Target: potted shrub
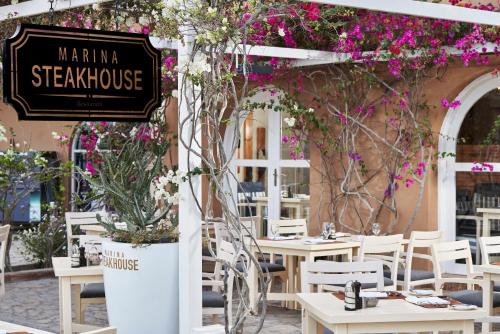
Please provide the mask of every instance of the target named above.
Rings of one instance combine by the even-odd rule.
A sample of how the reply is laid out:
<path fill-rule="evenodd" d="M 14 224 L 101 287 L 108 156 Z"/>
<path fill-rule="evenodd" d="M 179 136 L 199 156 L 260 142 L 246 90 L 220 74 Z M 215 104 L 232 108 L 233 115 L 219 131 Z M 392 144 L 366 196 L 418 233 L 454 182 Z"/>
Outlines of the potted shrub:
<path fill-rule="evenodd" d="M 94 190 L 115 213 L 112 220 L 98 217 L 110 236 L 102 245 L 105 289 L 107 308 L 110 325 L 116 327 L 121 334 L 130 334 L 143 333 L 146 327 L 148 334 L 178 333 L 178 244 L 177 221 L 175 207 L 178 200 L 178 185 L 184 177 L 180 173 L 166 168 L 164 161 L 171 144 L 162 112 L 152 117 L 151 123 L 130 125 L 120 124 L 111 125 L 104 122 L 93 124 L 86 128 L 82 141 L 88 141 L 83 146 L 87 148 L 88 154 L 92 158 L 86 165 L 86 170 L 81 172 Z"/>

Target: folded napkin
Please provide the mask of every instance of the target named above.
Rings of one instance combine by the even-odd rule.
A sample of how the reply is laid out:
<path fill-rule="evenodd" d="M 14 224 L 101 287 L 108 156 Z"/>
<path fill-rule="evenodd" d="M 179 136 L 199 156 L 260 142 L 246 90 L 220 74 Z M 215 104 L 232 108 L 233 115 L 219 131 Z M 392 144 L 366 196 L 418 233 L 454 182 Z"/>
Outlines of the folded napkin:
<path fill-rule="evenodd" d="M 277 236 L 275 237 L 270 237 L 267 239 L 272 240 L 292 240 L 296 239 L 296 236 Z"/>
<path fill-rule="evenodd" d="M 405 300 L 411 303 L 418 305 L 449 305 L 450 303 L 449 301 L 438 297 L 425 297 L 408 296 Z"/>
<path fill-rule="evenodd" d="M 360 297 L 373 298 L 387 298 L 388 296 L 389 295 L 385 292 L 375 291 L 361 291 L 360 293 Z"/>
<path fill-rule="evenodd" d="M 314 238 L 310 239 L 304 239 L 303 242 L 305 244 L 314 244 L 331 243 L 335 241 L 333 240 L 319 238 Z"/>

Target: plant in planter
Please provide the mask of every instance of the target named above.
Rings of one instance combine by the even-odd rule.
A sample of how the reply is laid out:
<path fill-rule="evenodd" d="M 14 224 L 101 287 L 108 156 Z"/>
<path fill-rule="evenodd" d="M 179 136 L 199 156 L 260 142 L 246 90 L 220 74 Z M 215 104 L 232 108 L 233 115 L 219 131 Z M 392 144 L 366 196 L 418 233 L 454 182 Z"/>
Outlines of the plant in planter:
<path fill-rule="evenodd" d="M 117 327 L 120 333 L 141 333 L 144 323 L 148 322 L 148 333 L 174 333 L 178 331 L 178 238 L 175 206 L 178 199 L 177 188 L 183 177 L 177 172 L 167 170 L 165 158 L 171 145 L 162 109 L 152 117 L 151 122 L 131 125 L 99 123 L 90 125 L 90 137 L 95 137 L 94 154 L 85 171 L 80 171 L 108 207 L 112 208 L 121 225 L 99 218 L 110 236 L 110 240 L 103 243 L 104 280 L 109 320 L 111 325 Z M 147 308 L 137 307 L 148 304 Z M 101 151 L 99 147 L 107 147 Z"/>

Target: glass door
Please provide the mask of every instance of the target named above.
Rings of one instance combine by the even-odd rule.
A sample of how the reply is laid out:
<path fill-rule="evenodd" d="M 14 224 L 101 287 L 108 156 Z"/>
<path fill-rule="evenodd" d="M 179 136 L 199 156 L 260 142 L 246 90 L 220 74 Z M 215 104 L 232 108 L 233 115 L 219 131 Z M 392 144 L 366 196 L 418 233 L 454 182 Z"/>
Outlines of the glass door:
<path fill-rule="evenodd" d="M 294 160 L 290 158 L 289 149 L 282 142 L 283 125 L 281 113 L 273 110 L 256 109 L 249 112 L 240 129 L 240 138 L 235 165 L 236 173 L 238 177 L 237 195 L 238 201 L 238 209 L 241 216 L 259 216 L 260 225 L 258 229 L 261 235 L 268 235 L 268 219 L 309 218 L 309 160 Z M 305 159 L 309 159 L 309 154 L 307 150 Z"/>

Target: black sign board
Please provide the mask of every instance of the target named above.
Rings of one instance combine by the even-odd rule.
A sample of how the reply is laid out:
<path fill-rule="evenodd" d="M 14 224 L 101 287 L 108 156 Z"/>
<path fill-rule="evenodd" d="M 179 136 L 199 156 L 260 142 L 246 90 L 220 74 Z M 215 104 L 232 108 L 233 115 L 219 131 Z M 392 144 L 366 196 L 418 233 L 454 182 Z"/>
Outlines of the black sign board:
<path fill-rule="evenodd" d="M 161 54 L 151 44 L 147 35 L 138 34 L 22 24 L 18 28 L 16 34 L 6 41 L 3 63 L 4 81 L 4 98 L 6 102 L 12 104 L 18 113 L 20 120 L 82 120 L 147 121 L 153 110 L 161 105 Z"/>

